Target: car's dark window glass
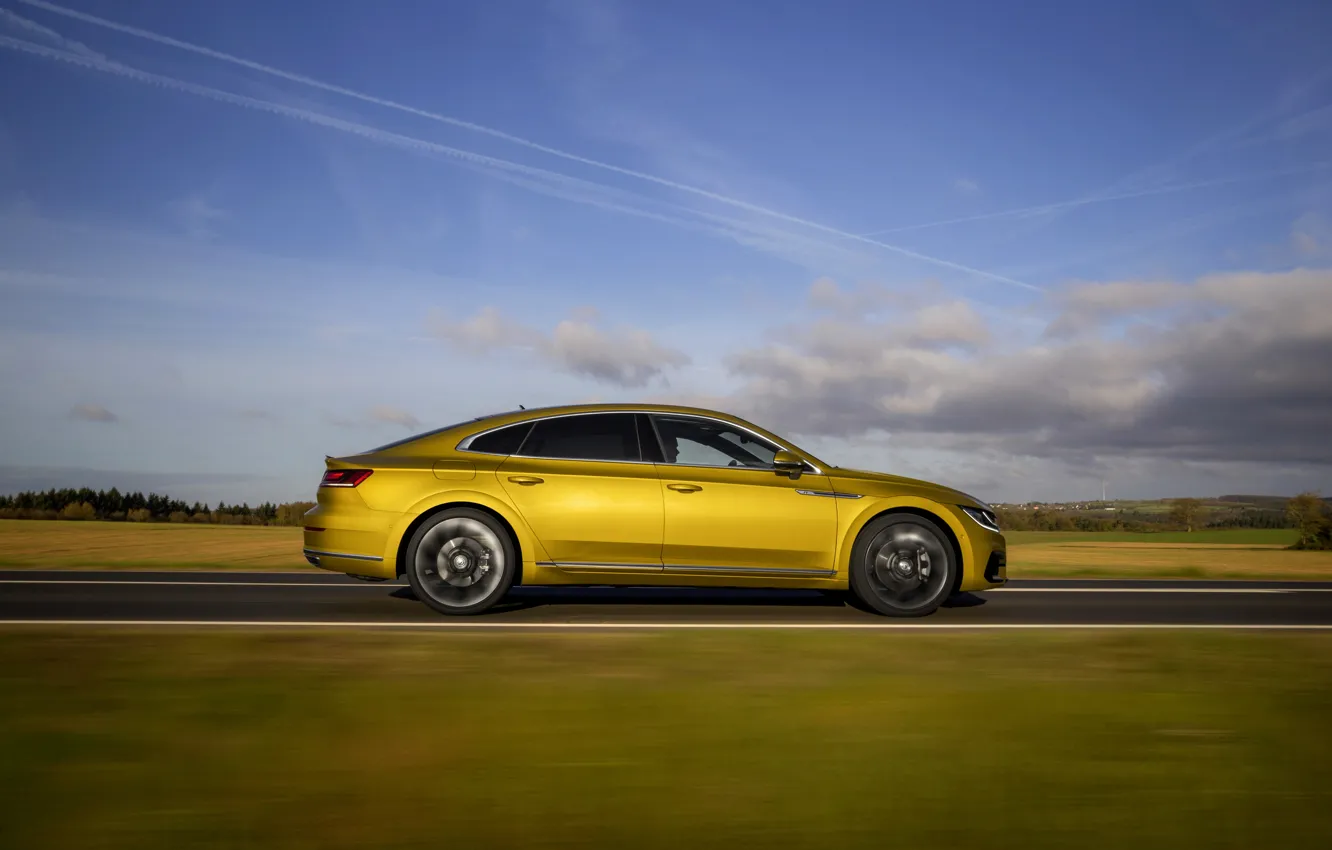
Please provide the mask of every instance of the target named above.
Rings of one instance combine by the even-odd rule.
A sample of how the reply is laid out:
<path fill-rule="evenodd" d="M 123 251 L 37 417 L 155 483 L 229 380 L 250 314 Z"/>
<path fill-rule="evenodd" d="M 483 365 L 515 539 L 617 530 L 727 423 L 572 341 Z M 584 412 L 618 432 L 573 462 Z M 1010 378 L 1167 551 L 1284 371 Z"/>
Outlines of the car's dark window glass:
<path fill-rule="evenodd" d="M 683 416 L 653 416 L 665 455 L 665 462 L 684 465 L 771 468 L 773 459 L 779 447 L 748 432 L 722 422 Z"/>
<path fill-rule="evenodd" d="M 659 441 L 648 415 L 636 413 L 636 418 L 641 455 L 644 461 L 660 463 L 664 461 Z"/>
<path fill-rule="evenodd" d="M 475 437 L 467 446 L 467 451 L 495 454 L 510 455 L 516 452 L 522 444 L 532 427 L 532 422 L 513 425 L 499 429 Z"/>
<path fill-rule="evenodd" d="M 639 461 L 640 455 L 634 413 L 612 413 L 568 416 L 537 421 L 517 454 L 531 457 L 618 461 Z"/>

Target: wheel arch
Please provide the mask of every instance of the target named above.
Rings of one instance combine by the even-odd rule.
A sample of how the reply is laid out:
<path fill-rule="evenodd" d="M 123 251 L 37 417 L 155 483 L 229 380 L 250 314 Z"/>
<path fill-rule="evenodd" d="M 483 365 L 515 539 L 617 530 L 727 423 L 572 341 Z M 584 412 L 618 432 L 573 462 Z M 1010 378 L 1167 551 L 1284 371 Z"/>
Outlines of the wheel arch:
<path fill-rule="evenodd" d="M 887 501 L 867 507 L 853 522 L 844 538 L 839 555 L 838 567 L 846 569 L 849 582 L 851 556 L 857 539 L 866 526 L 878 518 L 891 514 L 910 514 L 930 520 L 942 530 L 959 567 L 955 572 L 950 593 L 955 592 L 962 582 L 969 566 L 967 554 L 970 548 L 964 531 L 954 517 L 942 505 L 921 499 Z"/>
<path fill-rule="evenodd" d="M 445 494 L 413 507 L 408 513 L 408 519 L 393 539 L 391 555 L 396 577 L 405 574 L 406 550 L 413 534 L 432 517 L 443 511 L 455 508 L 467 508 L 479 511 L 495 519 L 509 536 L 515 550 L 516 568 L 514 586 L 522 584 L 525 557 L 539 558 L 539 546 L 519 517 L 511 516 L 492 498 L 480 493 L 457 492 Z"/>

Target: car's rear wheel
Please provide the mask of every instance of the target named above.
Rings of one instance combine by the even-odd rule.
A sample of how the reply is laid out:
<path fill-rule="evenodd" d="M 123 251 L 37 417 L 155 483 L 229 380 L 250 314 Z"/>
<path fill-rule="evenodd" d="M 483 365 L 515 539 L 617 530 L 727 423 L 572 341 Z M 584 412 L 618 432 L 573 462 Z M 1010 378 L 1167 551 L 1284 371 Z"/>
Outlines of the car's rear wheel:
<path fill-rule="evenodd" d="M 417 598 L 436 611 L 448 615 L 468 615 L 483 612 L 502 599 L 512 585 L 517 567 L 515 548 L 507 531 L 490 514 L 470 508 L 450 508 L 432 516 L 415 531 L 408 545 L 405 567 L 407 578 Z"/>
<path fill-rule="evenodd" d="M 850 566 L 850 586 L 857 598 L 872 610 L 888 616 L 911 617 L 930 615 L 947 599 L 953 587 L 958 564 L 943 532 L 936 522 L 916 514 L 896 513 L 874 519 L 861 530 L 853 547 Z"/>

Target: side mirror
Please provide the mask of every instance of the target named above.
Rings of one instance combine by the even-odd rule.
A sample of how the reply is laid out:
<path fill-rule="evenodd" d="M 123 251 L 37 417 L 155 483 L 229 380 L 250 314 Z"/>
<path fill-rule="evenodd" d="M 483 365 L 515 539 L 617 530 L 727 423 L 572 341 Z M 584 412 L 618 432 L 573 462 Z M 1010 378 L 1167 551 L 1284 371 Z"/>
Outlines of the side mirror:
<path fill-rule="evenodd" d="M 793 477 L 797 476 L 804 470 L 804 462 L 799 456 L 789 451 L 783 450 L 779 450 L 774 456 L 772 463 L 773 468 L 778 472 L 791 475 Z"/>

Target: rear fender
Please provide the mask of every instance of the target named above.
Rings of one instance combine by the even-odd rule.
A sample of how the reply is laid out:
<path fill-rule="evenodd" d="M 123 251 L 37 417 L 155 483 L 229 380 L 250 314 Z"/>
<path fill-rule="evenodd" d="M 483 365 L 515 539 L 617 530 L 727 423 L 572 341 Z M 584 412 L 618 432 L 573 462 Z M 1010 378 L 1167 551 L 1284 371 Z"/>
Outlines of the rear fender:
<path fill-rule="evenodd" d="M 423 498 L 405 511 L 389 532 L 385 558 L 385 564 L 396 565 L 399 550 L 409 542 L 406 538 L 408 531 L 420 516 L 446 506 L 473 504 L 492 511 L 502 517 L 514 531 L 523 560 L 523 575 L 529 584 L 539 570 L 536 566 L 537 561 L 549 560 L 544 549 L 518 511 L 508 502 L 482 491 L 470 489 L 451 489 L 432 494 Z"/>

